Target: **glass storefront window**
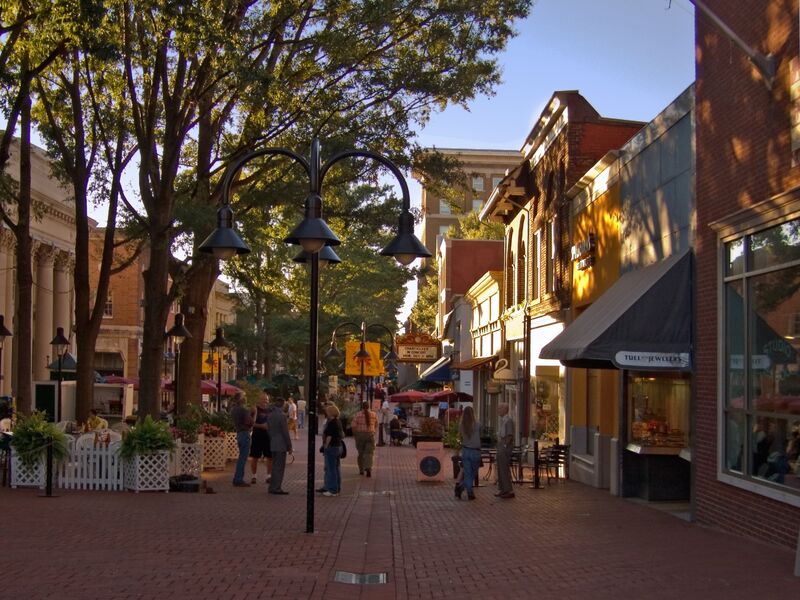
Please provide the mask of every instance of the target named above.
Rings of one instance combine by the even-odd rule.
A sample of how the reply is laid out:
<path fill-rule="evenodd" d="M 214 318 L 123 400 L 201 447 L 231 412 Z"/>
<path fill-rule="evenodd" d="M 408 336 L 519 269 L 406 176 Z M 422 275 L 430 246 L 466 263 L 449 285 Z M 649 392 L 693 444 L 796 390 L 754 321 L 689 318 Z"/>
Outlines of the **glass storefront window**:
<path fill-rule="evenodd" d="M 729 474 L 767 485 L 775 485 L 800 492 L 800 463 L 798 459 L 800 423 L 800 337 L 798 329 L 800 304 L 800 220 L 794 220 L 726 243 L 725 309 L 724 322 L 725 327 L 724 456 L 723 470 Z"/>
<path fill-rule="evenodd" d="M 630 417 L 628 435 L 630 441 L 647 448 L 674 448 L 676 454 L 681 449 L 689 445 L 689 418 L 691 391 L 689 375 L 682 375 L 674 377 L 663 374 L 630 374 L 629 379 L 629 413 Z"/>

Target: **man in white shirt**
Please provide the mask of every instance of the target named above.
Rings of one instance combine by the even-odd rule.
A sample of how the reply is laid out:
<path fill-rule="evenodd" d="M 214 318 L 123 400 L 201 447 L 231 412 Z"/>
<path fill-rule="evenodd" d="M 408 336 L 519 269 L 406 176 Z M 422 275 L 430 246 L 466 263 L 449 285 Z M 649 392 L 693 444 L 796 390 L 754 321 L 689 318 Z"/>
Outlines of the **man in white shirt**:
<path fill-rule="evenodd" d="M 387 399 L 384 399 L 379 413 L 379 435 L 378 446 L 385 446 L 385 437 L 389 437 L 389 424 L 393 416 Z"/>

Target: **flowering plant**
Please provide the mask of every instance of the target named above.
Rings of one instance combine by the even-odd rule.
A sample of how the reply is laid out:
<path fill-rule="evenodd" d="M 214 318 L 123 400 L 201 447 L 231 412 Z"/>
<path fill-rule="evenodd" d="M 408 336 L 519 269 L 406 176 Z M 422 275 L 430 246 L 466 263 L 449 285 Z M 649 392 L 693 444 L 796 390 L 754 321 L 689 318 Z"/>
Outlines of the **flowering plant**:
<path fill-rule="evenodd" d="M 175 439 L 180 441 L 185 444 L 193 444 L 197 442 L 197 431 L 189 431 L 176 427 L 171 427 L 170 429 L 172 434 Z"/>
<path fill-rule="evenodd" d="M 198 433 L 206 436 L 207 437 L 217 438 L 218 437 L 225 437 L 225 431 L 221 428 L 217 426 L 213 425 L 209 423 L 202 423 L 199 428 Z"/>

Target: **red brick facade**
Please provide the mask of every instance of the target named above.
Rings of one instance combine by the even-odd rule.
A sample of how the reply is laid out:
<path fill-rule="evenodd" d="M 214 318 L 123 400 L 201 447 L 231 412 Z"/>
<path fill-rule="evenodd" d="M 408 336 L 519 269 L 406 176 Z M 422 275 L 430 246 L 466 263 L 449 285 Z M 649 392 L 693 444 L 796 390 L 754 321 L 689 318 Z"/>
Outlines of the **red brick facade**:
<path fill-rule="evenodd" d="M 800 170 L 792 163 L 790 78 L 792 61 L 798 59 L 798 2 L 794 0 L 705 0 L 708 7 L 755 51 L 777 56 L 778 72 L 774 86 L 768 91 L 763 78 L 748 61 L 744 52 L 726 37 L 718 26 L 696 8 L 696 161 L 697 235 L 696 258 L 696 397 L 693 452 L 695 514 L 697 521 L 794 549 L 800 525 L 800 508 L 719 481 L 718 474 L 718 297 L 720 282 L 717 232 L 708 225 L 800 185 Z"/>

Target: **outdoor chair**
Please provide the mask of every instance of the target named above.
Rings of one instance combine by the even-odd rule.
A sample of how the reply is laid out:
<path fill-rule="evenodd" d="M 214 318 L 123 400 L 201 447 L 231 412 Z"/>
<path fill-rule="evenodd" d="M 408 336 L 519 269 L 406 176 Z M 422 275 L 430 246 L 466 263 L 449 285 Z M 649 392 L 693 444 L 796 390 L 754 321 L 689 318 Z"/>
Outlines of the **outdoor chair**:
<path fill-rule="evenodd" d="M 563 468 L 564 475 L 564 479 L 568 479 L 569 445 L 555 444 L 552 446 L 542 449 L 538 458 L 538 467 L 540 477 L 545 475 L 549 486 L 551 478 L 559 480 Z"/>

